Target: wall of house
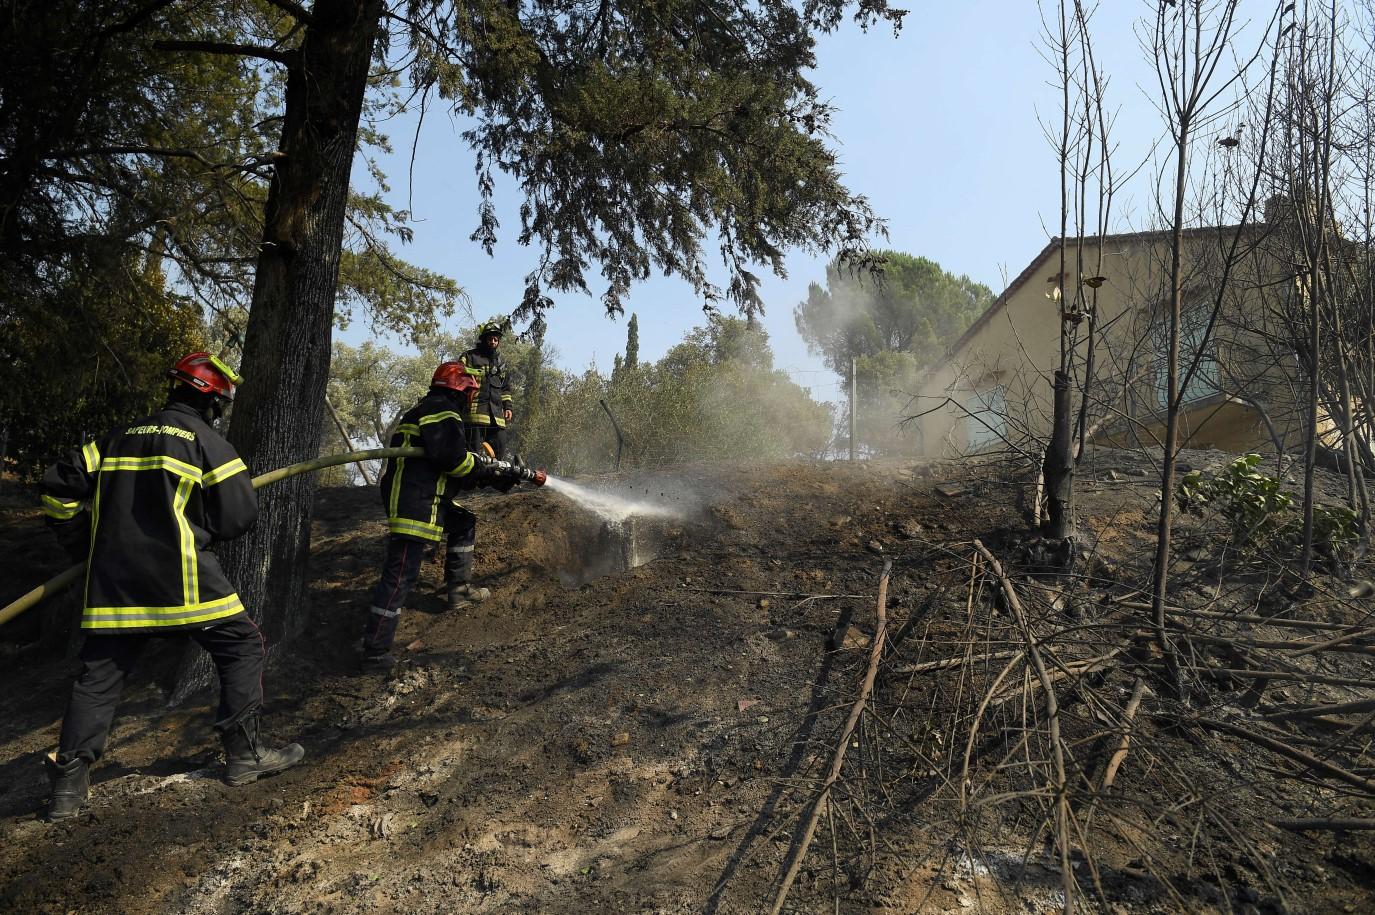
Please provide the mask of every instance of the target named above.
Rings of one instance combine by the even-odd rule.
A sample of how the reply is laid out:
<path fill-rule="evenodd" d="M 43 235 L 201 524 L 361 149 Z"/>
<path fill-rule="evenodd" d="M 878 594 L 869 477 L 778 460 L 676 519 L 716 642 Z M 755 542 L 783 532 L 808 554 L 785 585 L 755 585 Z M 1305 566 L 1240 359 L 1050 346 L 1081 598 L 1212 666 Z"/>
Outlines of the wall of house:
<path fill-rule="evenodd" d="M 1041 254 L 952 357 L 927 376 L 920 390 L 922 409 L 931 410 L 922 420 L 922 437 L 928 457 L 950 457 L 975 451 L 1010 449 L 1034 453 L 1049 436 L 1051 421 L 1051 379 L 1060 357 L 1058 304 L 1046 294 L 1058 286 L 1059 250 L 1053 247 Z M 1272 259 L 1259 250 L 1234 260 L 1226 281 L 1227 294 L 1205 358 L 1189 391 L 1196 395 L 1183 414 L 1182 429 L 1189 447 L 1212 447 L 1231 451 L 1272 450 L 1275 436 L 1286 450 L 1302 441 L 1302 412 L 1296 409 L 1294 362 L 1275 352 L 1281 332 L 1265 323 L 1271 296 L 1277 295 Z M 1168 240 L 1160 236 L 1111 236 L 1105 239 L 1101 267 L 1095 242 L 1086 247 L 1081 267 L 1069 251 L 1066 277 L 1105 277 L 1097 292 L 1099 334 L 1095 343 L 1095 400 L 1089 426 L 1095 440 L 1123 446 L 1157 445 L 1163 438 L 1163 364 Z M 1206 317 L 1212 310 L 1230 237 L 1211 232 L 1185 239 L 1185 309 Z M 1204 327 L 1185 318 L 1185 358 L 1191 333 L 1201 340 Z M 1076 354 L 1082 368 L 1088 347 L 1082 340 Z M 1270 419 L 1274 437 L 1261 416 L 1262 409 Z"/>

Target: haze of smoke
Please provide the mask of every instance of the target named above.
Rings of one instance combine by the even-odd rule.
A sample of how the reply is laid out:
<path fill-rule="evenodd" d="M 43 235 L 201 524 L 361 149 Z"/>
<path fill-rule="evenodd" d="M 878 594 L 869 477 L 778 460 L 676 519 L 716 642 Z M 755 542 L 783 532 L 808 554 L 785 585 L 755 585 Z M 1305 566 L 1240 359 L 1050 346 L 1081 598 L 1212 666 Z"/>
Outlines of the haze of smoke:
<path fill-rule="evenodd" d="M 664 519 L 684 517 L 682 508 L 660 502 L 639 500 L 620 495 L 610 490 L 594 489 L 551 476 L 545 484 L 551 489 L 569 498 L 611 524 L 620 524 L 632 516 Z"/>

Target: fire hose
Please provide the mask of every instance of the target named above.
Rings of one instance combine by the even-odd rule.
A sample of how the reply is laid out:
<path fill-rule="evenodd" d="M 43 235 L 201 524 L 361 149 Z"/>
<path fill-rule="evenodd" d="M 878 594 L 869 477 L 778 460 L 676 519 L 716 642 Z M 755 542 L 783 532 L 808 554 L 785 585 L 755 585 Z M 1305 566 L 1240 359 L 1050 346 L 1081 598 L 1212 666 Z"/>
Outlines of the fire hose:
<path fill-rule="evenodd" d="M 325 456 L 270 471 L 253 478 L 252 485 L 256 489 L 308 472 L 360 461 L 398 457 L 423 457 L 425 452 L 421 447 L 372 449 Z M 63 590 L 78 580 L 87 567 L 84 562 L 73 566 L 26 593 L 0 610 L 0 626 L 49 597 Z M 499 460 L 476 454 L 476 463 L 492 476 L 542 486 L 547 478 L 545 471 L 528 468 L 522 464 Z"/>

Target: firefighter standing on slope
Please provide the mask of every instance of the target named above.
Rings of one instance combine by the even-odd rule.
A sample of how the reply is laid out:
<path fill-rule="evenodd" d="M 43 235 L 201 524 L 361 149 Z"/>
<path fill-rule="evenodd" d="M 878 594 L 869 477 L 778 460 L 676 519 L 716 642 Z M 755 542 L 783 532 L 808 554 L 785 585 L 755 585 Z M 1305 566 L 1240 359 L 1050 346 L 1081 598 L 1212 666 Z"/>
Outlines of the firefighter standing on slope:
<path fill-rule="evenodd" d="M 476 378 L 459 362 L 443 362 L 434 372 L 429 393 L 415 406 L 402 415 L 390 447 L 423 447 L 424 458 L 391 458 L 379 483 L 389 528 L 386 557 L 365 625 L 362 664 L 364 671 L 386 671 L 397 663 L 391 651 L 401 609 L 413 586 L 430 545 L 446 541 L 445 584 L 450 610 L 490 598 L 490 590 L 472 585 L 476 515 L 450 500 L 446 489 L 473 489 L 486 484 L 507 492 L 517 480 L 494 471 L 486 455 L 472 453 L 463 418 L 479 386 Z"/>
<path fill-rule="evenodd" d="M 247 468 L 229 443 L 213 429 L 242 379 L 217 358 L 204 352 L 183 356 L 168 373 L 172 380 L 166 405 L 152 416 L 113 430 L 50 467 L 43 477 L 43 507 L 49 523 L 74 560 L 89 561 L 81 626 L 87 633 L 80 655 L 81 667 L 64 717 L 57 753 L 48 759 L 53 785 L 47 816 L 53 821 L 76 815 L 87 797 L 90 766 L 101 758 L 126 676 L 151 636 L 187 635 L 208 651 L 218 671 L 221 693 L 215 728 L 224 744 L 227 766 L 224 780 L 237 787 L 301 762 L 305 751 L 295 743 L 280 749 L 261 748 L 257 718 L 263 701 L 264 640 L 209 548 L 211 543 L 236 538 L 253 527 L 258 507 Z"/>
<path fill-rule="evenodd" d="M 505 460 L 507 456 L 507 427 L 513 418 L 509 376 L 505 364 L 498 353 L 503 333 L 501 321 L 490 320 L 478 329 L 478 345 L 460 355 L 460 361 L 478 383 L 477 394 L 471 398 L 465 418 L 468 430 L 470 451 L 478 452 L 485 441 L 496 458 Z"/>

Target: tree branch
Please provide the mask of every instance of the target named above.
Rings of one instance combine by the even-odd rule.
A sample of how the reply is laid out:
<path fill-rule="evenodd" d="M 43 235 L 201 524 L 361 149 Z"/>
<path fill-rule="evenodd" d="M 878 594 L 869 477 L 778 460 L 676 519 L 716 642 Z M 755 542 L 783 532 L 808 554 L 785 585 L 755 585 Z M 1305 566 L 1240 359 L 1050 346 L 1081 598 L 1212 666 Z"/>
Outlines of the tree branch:
<path fill-rule="evenodd" d="M 268 4 L 292 16 L 300 23 L 307 26 L 313 25 L 314 21 L 311 13 L 293 0 L 265 0 Z"/>
<path fill-rule="evenodd" d="M 153 43 L 155 49 L 163 51 L 196 51 L 258 58 L 278 63 L 290 67 L 296 59 L 296 52 L 292 50 L 282 51 L 261 46 L 211 41 L 177 40 L 161 40 Z"/>

